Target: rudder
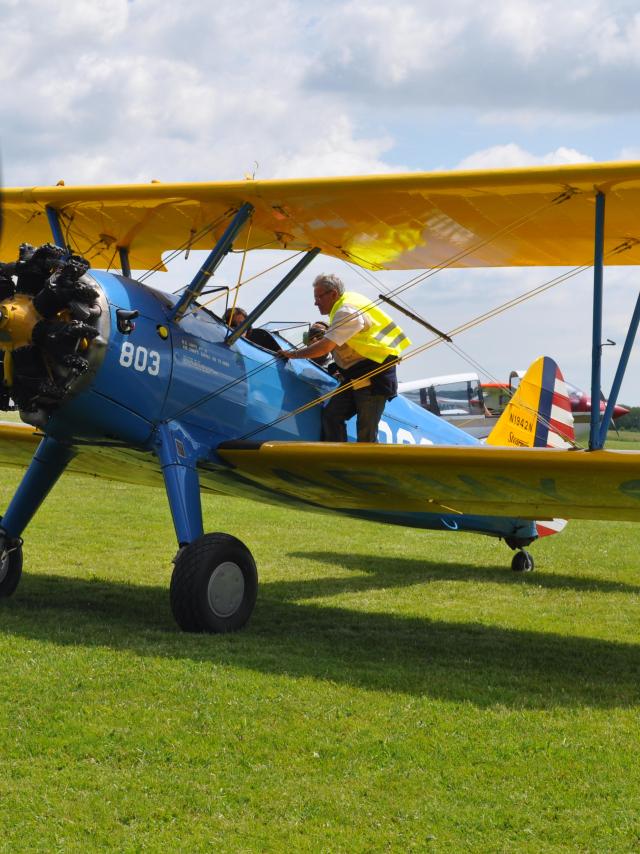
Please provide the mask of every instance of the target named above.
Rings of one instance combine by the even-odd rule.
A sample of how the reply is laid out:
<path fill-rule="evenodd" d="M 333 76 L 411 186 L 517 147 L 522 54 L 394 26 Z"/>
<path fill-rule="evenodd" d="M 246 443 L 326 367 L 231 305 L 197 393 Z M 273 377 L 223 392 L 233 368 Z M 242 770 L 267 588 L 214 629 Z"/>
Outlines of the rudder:
<path fill-rule="evenodd" d="M 543 447 L 564 448 L 574 446 L 575 438 L 571 406 L 563 376 L 556 362 L 545 355 L 532 363 L 487 439 L 485 443 L 495 446 Z"/>
<path fill-rule="evenodd" d="M 488 445 L 503 446 L 569 448 L 576 445 L 571 406 L 563 376 L 556 362 L 549 357 L 540 357 L 529 368 L 486 441 Z M 537 530 L 540 537 L 558 533 L 568 524 L 562 519 L 536 521 Z"/>

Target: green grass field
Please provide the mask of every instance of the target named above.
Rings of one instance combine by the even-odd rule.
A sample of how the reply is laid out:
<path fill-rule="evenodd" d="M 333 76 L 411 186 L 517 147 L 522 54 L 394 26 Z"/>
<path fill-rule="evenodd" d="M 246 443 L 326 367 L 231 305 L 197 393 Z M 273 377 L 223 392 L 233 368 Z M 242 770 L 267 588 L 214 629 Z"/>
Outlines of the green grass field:
<path fill-rule="evenodd" d="M 0 602 L 0 798 L 0 851 L 329 851 L 333 852 L 404 851 L 634 851 L 640 849 L 640 772 L 638 737 L 640 694 L 640 570 L 636 549 L 638 529 L 628 524 L 572 523 L 565 533 L 533 545 L 538 570 L 523 577 L 509 571 L 511 552 L 500 542 L 469 535 L 430 534 L 265 507 L 239 500 L 205 498 L 206 530 L 225 530 L 248 542 L 258 564 L 262 584 L 254 617 L 243 632 L 226 636 L 184 635 L 176 630 L 169 610 L 167 589 L 174 538 L 163 492 L 68 476 L 57 486 L 26 533 L 24 578 L 13 599 Z M 6 506 L 20 473 L 4 469 L 0 494 Z"/>
<path fill-rule="evenodd" d="M 609 431 L 606 446 L 612 449 L 619 449 L 638 450 L 640 447 L 640 433 L 633 431 L 621 431 L 617 433 L 614 431 Z"/>

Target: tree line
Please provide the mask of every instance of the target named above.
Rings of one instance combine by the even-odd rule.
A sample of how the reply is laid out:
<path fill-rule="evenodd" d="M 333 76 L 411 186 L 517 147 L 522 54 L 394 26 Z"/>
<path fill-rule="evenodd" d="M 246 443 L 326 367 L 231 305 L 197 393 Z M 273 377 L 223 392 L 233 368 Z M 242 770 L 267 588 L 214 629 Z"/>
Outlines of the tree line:
<path fill-rule="evenodd" d="M 615 425 L 619 431 L 640 431 L 640 407 L 630 407 L 629 413 L 616 420 Z"/>

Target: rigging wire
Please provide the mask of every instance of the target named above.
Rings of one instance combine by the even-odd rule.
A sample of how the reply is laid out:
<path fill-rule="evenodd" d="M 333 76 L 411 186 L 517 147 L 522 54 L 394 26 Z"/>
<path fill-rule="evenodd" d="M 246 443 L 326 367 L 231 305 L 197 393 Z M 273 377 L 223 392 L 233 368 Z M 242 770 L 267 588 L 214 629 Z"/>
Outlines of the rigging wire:
<path fill-rule="evenodd" d="M 555 286 L 562 283 L 589 269 L 594 265 L 580 265 L 529 291 L 487 312 L 449 332 L 451 337 L 469 329 Z M 294 417 L 311 408 L 352 387 L 353 383 L 372 378 L 382 371 L 388 369 L 388 364 L 375 369 L 354 381 L 339 386 L 327 393 L 291 411 L 280 416 L 269 423 L 238 438 L 247 439 L 267 429 L 280 423 L 290 417 Z M 443 339 L 438 337 L 430 340 L 402 357 L 402 361 L 406 361 L 443 342 Z M 624 243 L 605 254 L 607 258 L 610 254 L 618 254 L 628 248 Z M 560 433 L 561 437 L 575 447 L 579 447 L 575 441 Z M 545 426 L 550 427 L 548 420 L 540 418 Z"/>
<path fill-rule="evenodd" d="M 477 242 L 455 254 L 441 264 L 415 276 L 393 289 L 381 287 L 397 299 L 411 288 L 425 281 L 444 269 L 451 267 L 461 260 L 499 237 L 516 229 L 548 208 L 569 200 L 575 193 L 569 189 L 555 197 L 552 201 L 500 228 L 490 236 Z M 593 265 L 581 265 L 526 293 L 457 327 L 450 334 L 459 334 L 549 289 L 590 268 Z M 189 250 L 193 243 L 215 227 L 232 213 L 228 211 L 205 226 L 196 234 L 192 231 L 188 240 L 170 254 L 165 262 L 161 261 L 142 275 L 138 281 L 143 282 L 156 272 L 166 263 L 172 262 L 185 249 Z M 247 435 L 252 435 L 323 402 L 337 393 L 347 390 L 353 384 L 347 383 L 285 415 Z M 175 417 L 188 411 L 261 370 L 275 362 L 271 360 L 240 377 L 213 393 L 204 397 L 179 412 Z M 251 227 L 250 223 L 237 284 L 235 288 L 234 307 L 236 303 L 239 289 L 245 282 L 241 281 L 245 263 Z M 404 360 L 422 353 L 439 343 L 443 339 L 437 338 L 420 346 L 405 356 Z M 72 247 L 71 232 L 73 216 L 65 215 L 65 240 L 68 246 Z M 351 266 L 364 280 L 363 268 L 356 264 L 356 255 L 350 254 Z M 470 357 L 456 345 L 448 345 L 472 364 Z M 381 371 L 381 367 L 373 370 L 359 380 L 372 377 Z M 379 298 L 358 313 L 366 311 L 369 307 L 379 304 Z M 87 253 L 94 249 L 100 240 L 88 246 Z M 623 244 L 614 251 L 623 251 L 630 246 Z M 109 270 L 115 258 L 117 247 L 109 262 Z M 374 276 L 367 270 L 370 279 L 380 286 Z M 290 259 L 286 259 L 268 269 L 273 269 Z M 250 281 L 270 270 L 266 270 L 246 281 Z M 476 367 L 482 367 L 475 361 Z"/>
<path fill-rule="evenodd" d="M 504 303 L 449 331 L 448 336 L 452 337 L 466 331 L 484 321 L 489 320 L 501 313 L 517 306 L 523 302 L 548 290 L 580 273 L 590 269 L 592 265 L 582 265 L 571 269 L 536 287 L 519 295 Z M 495 382 L 501 382 L 489 370 L 463 351 L 455 342 L 445 342 L 449 348 L 474 368 Z M 423 352 L 441 342 L 436 338 L 421 346 L 418 351 L 413 351 L 405 356 L 405 360 L 416 352 Z M 383 283 L 374 278 L 370 271 L 366 271 L 371 275 L 371 280 L 364 278 L 368 283 L 376 287 L 384 288 Z M 616 247 L 607 254 L 616 254 L 620 252 L 620 247 Z M 349 264 L 350 269 L 360 272 Z M 405 300 L 399 300 L 405 305 Z"/>
<path fill-rule="evenodd" d="M 499 237 L 510 233 L 531 220 L 544 211 L 571 199 L 576 194 L 571 190 L 566 190 L 547 203 L 534 210 L 499 228 L 489 236 L 481 239 L 451 256 L 445 261 L 413 277 L 403 284 L 391 289 L 387 294 L 396 298 L 402 293 L 432 277 L 442 270 L 450 268 L 473 253 L 486 246 Z M 348 257 L 354 259 L 353 263 L 363 266 L 364 259 L 358 259 L 353 253 L 348 253 Z"/>
<path fill-rule="evenodd" d="M 204 226 L 197 232 L 191 231 L 189 238 L 176 249 L 170 252 L 165 261 L 161 260 L 142 274 L 137 280 L 142 283 L 165 266 L 177 258 L 185 249 L 189 249 L 194 242 L 200 239 L 234 213 L 233 209 L 229 209 Z M 76 238 L 76 234 L 90 240 L 74 222 L 73 215 L 68 213 L 65 209 L 60 209 L 57 213 L 63 224 L 64 239 L 68 248 L 82 255 L 88 255 L 101 243 L 105 243 L 102 238 L 92 243 L 85 249 L 81 249 Z M 109 263 L 107 270 L 112 266 L 118 246 Z M 75 234 L 71 233 L 73 227 Z M 182 290 L 183 286 L 178 289 Z"/>
<path fill-rule="evenodd" d="M 231 291 L 236 291 L 243 286 L 280 266 L 293 260 L 301 255 L 305 254 L 305 250 L 301 250 L 269 267 L 250 277 L 238 283 Z M 198 301 L 198 304 L 203 307 L 206 307 L 223 296 L 219 294 L 205 302 Z"/>
<path fill-rule="evenodd" d="M 362 279 L 377 289 L 385 291 L 387 296 L 391 296 L 408 309 L 413 308 L 400 295 L 416 285 L 425 281 L 444 269 L 448 269 L 461 260 L 497 238 L 514 230 L 532 219 L 543 211 L 569 200 L 575 195 L 575 191 L 567 189 L 550 201 L 531 212 L 524 214 L 513 222 L 501 227 L 490 236 L 478 241 L 465 249 L 455 254 L 441 264 L 415 276 L 394 288 L 389 288 L 374 275 L 373 271 L 363 267 L 351 260 L 341 259 L 352 271 L 357 273 Z M 371 302 L 361 313 L 372 306 L 380 304 L 383 300 L 377 299 Z M 486 375 L 491 376 L 489 372 L 483 371 Z M 623 248 L 628 248 L 622 244 Z"/>
<path fill-rule="evenodd" d="M 457 261 L 488 244 L 497 237 L 516 229 L 542 212 L 572 198 L 574 194 L 572 190 L 567 190 L 555 197 L 549 202 L 530 212 L 519 217 L 511 223 L 501 227 L 491 235 L 456 253 L 444 263 L 422 274 L 415 276 L 407 282 L 389 291 L 388 294 L 396 297 L 401 293 L 429 278 L 441 270 L 451 266 Z M 183 409 L 173 417 L 184 414 L 226 390 L 234 384 L 242 382 L 254 374 L 254 370 L 239 377 L 234 381 L 218 390 L 202 397 Z M 356 317 L 383 301 L 378 299 L 373 301 L 355 313 Z M 270 360 L 256 370 L 261 370 L 274 363 Z"/>
<path fill-rule="evenodd" d="M 232 319 L 235 312 L 242 274 L 244 270 L 244 266 L 246 259 L 248 245 L 252 228 L 252 218 L 250 218 L 248 226 L 245 244 L 245 249 L 243 253 L 240 267 L 238 275 L 238 280 L 234 290 L 234 295 L 229 322 Z M 231 327 L 225 339 L 231 332 Z"/>
<path fill-rule="evenodd" d="M 203 226 L 196 232 L 190 231 L 189 238 L 168 254 L 166 259 L 162 259 L 139 277 L 138 281 L 142 283 L 182 254 L 182 252 L 190 250 L 194 243 L 202 238 L 210 231 L 212 231 L 226 219 L 230 219 L 234 212 L 233 209 L 229 209 L 215 219 Z M 182 290 L 184 286 L 180 286 L 174 293 Z"/>
<path fill-rule="evenodd" d="M 251 378 L 266 368 L 271 366 L 279 361 L 279 357 L 274 357 L 263 364 L 230 381 L 223 386 L 203 396 L 170 417 L 178 418 L 195 408 L 222 394 L 239 383 Z M 346 390 L 351 387 L 352 383 L 348 383 L 337 387 L 329 392 L 308 402 L 297 409 L 284 414 L 253 432 L 238 438 L 245 439 L 279 423 L 317 405 Z M 561 283 L 581 272 L 585 269 L 589 269 L 589 265 L 578 267 L 562 276 L 555 277 L 551 282 L 524 293 L 515 298 L 518 302 L 522 302 L 553 286 Z M 462 325 L 456 330 L 452 330 L 448 333 L 452 336 L 461 329 L 466 330 L 504 311 L 512 300 Z M 403 356 L 401 361 L 406 361 L 441 343 L 444 339 L 434 338 Z M 390 366 L 389 365 L 375 369 L 362 377 L 358 378 L 358 383 L 364 379 L 369 379 Z"/>
<path fill-rule="evenodd" d="M 531 219 L 541 211 L 570 199 L 574 194 L 571 190 L 559 195 L 549 203 L 526 215 L 507 226 L 503 226 L 489 238 L 481 241 L 451 257 L 448 261 L 422 274 L 415 276 L 407 282 L 387 292 L 397 296 L 434 275 L 441 270 L 449 267 L 462 258 L 499 236 L 513 230 Z M 590 268 L 593 265 L 581 265 L 549 281 L 466 323 L 451 331 L 450 335 L 459 334 L 519 304 L 532 297 L 549 289 Z M 350 388 L 353 383 L 346 383 L 294 410 L 284 414 L 273 421 L 241 437 L 245 439 L 317 405 Z M 277 361 L 277 357 L 248 372 L 242 376 L 180 410 L 174 417 L 178 417 L 254 375 Z M 404 361 L 429 349 L 444 340 L 437 338 L 422 345 L 403 357 Z M 630 247 L 629 241 L 613 249 L 607 255 L 622 251 Z M 357 380 L 360 381 L 373 377 L 383 369 L 379 367 Z M 358 312 L 359 314 L 382 301 L 378 299 Z M 371 275 L 372 279 L 379 285 L 376 279 Z M 481 371 L 489 376 L 490 372 Z M 465 353 L 459 348 L 459 354 Z M 360 268 L 356 271 L 362 275 Z M 390 366 L 386 365 L 384 371 Z M 572 441 L 564 436 L 567 441 Z"/>
<path fill-rule="evenodd" d="M 116 245 L 108 265 L 106 269 L 106 273 L 110 271 L 115 259 L 118 250 L 118 246 Z"/>

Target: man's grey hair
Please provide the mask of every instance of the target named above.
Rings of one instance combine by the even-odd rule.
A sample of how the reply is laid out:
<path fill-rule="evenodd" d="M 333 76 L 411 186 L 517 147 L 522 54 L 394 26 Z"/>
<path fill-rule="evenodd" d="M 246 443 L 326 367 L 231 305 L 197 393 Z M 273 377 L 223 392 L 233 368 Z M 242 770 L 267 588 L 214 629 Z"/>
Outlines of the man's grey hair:
<path fill-rule="evenodd" d="M 313 287 L 322 286 L 329 290 L 336 290 L 341 296 L 345 291 L 345 286 L 341 279 L 336 274 L 320 274 L 315 279 L 313 283 Z"/>

